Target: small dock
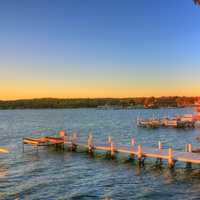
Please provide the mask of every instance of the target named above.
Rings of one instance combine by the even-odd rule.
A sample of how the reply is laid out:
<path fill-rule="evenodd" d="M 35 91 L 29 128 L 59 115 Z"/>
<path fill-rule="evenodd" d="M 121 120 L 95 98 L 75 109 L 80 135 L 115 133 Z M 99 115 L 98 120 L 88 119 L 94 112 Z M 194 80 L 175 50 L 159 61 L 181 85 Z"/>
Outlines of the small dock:
<path fill-rule="evenodd" d="M 173 168 L 177 161 L 186 163 L 187 165 L 191 166 L 191 164 L 200 164 L 200 154 L 198 150 L 193 149 L 191 144 L 186 144 L 184 151 L 173 150 L 172 148 L 164 149 L 162 143 L 158 141 L 158 146 L 153 148 L 154 147 L 145 147 L 140 144 L 136 144 L 133 138 L 130 141 L 130 145 L 126 146 L 120 146 L 114 143 L 113 139 L 109 136 L 105 143 L 94 142 L 93 135 L 90 133 L 86 142 L 79 142 L 77 138 L 76 132 L 69 136 L 64 131 L 60 131 L 59 136 L 55 137 L 51 137 L 47 136 L 38 138 L 23 138 L 23 152 L 25 145 L 29 145 L 39 148 L 37 147 L 44 146 L 52 146 L 56 148 L 65 149 L 65 148 L 71 151 L 75 151 L 79 149 L 84 151 L 86 150 L 89 154 L 93 154 L 95 151 L 99 152 L 104 152 L 109 153 L 110 157 L 115 158 L 118 153 L 126 155 L 132 158 L 137 159 L 139 164 L 144 164 L 145 159 L 149 158 L 153 158 L 162 163 L 163 160 L 167 161 L 169 168 Z"/>

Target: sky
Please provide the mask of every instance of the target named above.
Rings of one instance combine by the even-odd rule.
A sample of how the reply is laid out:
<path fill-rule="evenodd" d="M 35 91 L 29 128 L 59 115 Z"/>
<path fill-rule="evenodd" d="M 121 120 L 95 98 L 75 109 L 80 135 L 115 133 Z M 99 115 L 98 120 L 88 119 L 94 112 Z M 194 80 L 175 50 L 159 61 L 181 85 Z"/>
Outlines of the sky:
<path fill-rule="evenodd" d="M 200 96 L 200 8 L 191 0 L 94 0 L 1 0 L 0 4 L 0 99 L 5 100 L 48 97 L 65 98 L 123 97 L 158 96 Z"/>

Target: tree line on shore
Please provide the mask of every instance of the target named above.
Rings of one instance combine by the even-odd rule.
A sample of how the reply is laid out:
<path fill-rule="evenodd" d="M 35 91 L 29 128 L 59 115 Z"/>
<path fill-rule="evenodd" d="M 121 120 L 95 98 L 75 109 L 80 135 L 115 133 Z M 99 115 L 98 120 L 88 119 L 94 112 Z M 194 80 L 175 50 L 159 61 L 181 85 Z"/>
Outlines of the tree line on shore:
<path fill-rule="evenodd" d="M 150 108 L 173 107 L 185 107 L 194 106 L 197 97 L 181 97 L 175 96 L 177 97 L 148 97 L 126 98 L 85 98 L 64 99 L 50 98 L 30 99 L 14 100 L 6 101 L 4 100 L 0 101 L 0 109 L 36 109 L 53 108 L 51 109 L 60 108 L 115 108 Z"/>

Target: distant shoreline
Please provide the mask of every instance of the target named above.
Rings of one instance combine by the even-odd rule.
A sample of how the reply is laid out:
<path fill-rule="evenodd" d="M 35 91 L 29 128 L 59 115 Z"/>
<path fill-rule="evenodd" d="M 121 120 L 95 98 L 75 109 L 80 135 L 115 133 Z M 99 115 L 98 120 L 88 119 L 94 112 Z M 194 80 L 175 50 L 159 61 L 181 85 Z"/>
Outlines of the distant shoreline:
<path fill-rule="evenodd" d="M 150 97 L 116 98 L 80 98 L 68 99 L 48 98 L 32 99 L 10 100 L 0 100 L 0 110 L 26 109 L 63 109 L 90 108 L 94 108 L 103 110 L 112 109 L 145 109 L 168 108 L 175 108 L 194 107 L 197 97 L 180 97 L 177 96 L 173 97 Z"/>

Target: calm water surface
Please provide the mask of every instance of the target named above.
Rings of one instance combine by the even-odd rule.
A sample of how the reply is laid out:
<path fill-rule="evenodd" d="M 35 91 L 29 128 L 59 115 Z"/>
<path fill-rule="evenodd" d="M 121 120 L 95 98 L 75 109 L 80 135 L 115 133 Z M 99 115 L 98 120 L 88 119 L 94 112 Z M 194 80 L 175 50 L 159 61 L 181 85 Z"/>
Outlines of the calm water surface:
<path fill-rule="evenodd" d="M 136 127 L 136 116 L 152 117 L 153 113 L 157 116 L 178 114 L 183 113 L 192 113 L 193 109 L 181 109 L 137 110 L 106 110 L 84 109 L 75 109 L 67 110 L 63 110 L 22 110 L 0 111 L 0 146 L 8 147 L 12 152 L 7 155 L 0 155 L 0 199 L 78 199 L 178 199 L 200 199 L 200 166 L 193 166 L 192 170 L 186 169 L 184 164 L 177 163 L 174 171 L 168 170 L 165 163 L 162 168 L 155 165 L 155 160 L 146 159 L 144 167 L 139 168 L 137 163 L 128 162 L 126 157 L 119 156 L 117 160 L 110 160 L 102 155 L 98 154 L 93 158 L 84 153 L 80 153 L 62 152 L 51 149 L 41 149 L 38 154 L 34 151 L 27 147 L 25 153 L 22 153 L 22 138 L 28 136 L 38 136 L 47 134 L 52 135 L 56 130 L 64 129 L 68 132 L 76 131 L 81 140 L 86 140 L 88 132 L 92 131 L 95 139 L 105 141 L 108 135 L 112 135 L 116 143 L 125 144 L 130 144 L 130 138 L 135 137 L 138 143 L 148 146 L 156 146 L 159 140 L 163 141 L 165 147 L 171 146 L 176 149 L 184 149 L 184 145 L 190 142 L 196 145 L 200 145 L 195 141 L 195 137 L 200 136 L 200 129 L 187 130 L 167 129 L 163 128 L 157 129 L 140 129 Z"/>

